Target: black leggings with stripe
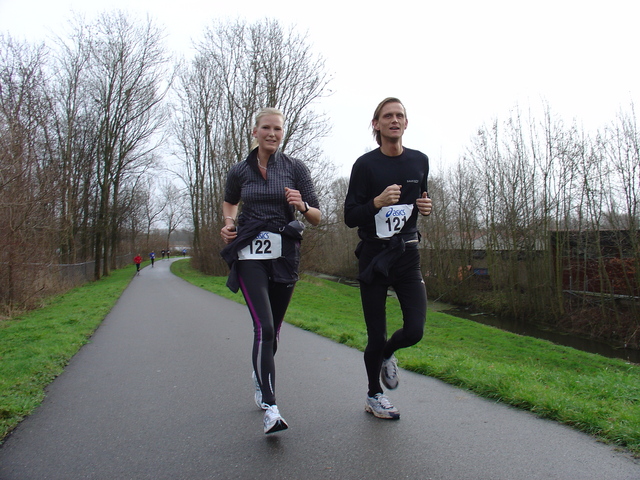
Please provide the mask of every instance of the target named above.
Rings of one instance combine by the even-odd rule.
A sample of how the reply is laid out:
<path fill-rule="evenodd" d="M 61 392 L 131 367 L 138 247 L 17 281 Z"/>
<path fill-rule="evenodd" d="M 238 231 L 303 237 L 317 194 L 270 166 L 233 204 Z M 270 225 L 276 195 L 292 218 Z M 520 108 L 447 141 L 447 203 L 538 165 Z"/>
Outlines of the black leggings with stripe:
<path fill-rule="evenodd" d="M 254 335 L 252 354 L 253 367 L 262 390 L 263 402 L 269 405 L 276 405 L 275 388 L 275 366 L 274 357 L 276 352 L 280 329 L 294 290 L 295 283 L 276 283 L 271 280 L 271 260 L 243 260 L 238 262 L 237 267 L 239 283 L 253 321 Z"/>

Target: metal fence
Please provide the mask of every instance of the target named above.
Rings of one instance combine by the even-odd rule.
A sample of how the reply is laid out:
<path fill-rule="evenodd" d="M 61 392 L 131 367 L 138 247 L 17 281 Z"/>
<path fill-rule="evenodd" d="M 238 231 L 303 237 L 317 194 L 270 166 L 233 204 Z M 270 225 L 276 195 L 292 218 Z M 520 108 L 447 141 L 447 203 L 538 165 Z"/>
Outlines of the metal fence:
<path fill-rule="evenodd" d="M 38 303 L 38 299 L 93 281 L 95 262 L 91 261 L 74 264 L 38 263 L 10 263 L 6 262 L 0 263 L 0 304 L 28 307 Z M 128 265 L 133 265 L 133 254 L 127 254 L 116 257 L 116 269 L 122 268 Z"/>
<path fill-rule="evenodd" d="M 50 276 L 57 276 L 63 284 L 75 286 L 94 280 L 95 261 L 74 264 L 52 264 L 48 266 Z M 116 257 L 116 269 L 120 269 L 128 265 L 132 265 L 133 254 L 120 255 Z"/>

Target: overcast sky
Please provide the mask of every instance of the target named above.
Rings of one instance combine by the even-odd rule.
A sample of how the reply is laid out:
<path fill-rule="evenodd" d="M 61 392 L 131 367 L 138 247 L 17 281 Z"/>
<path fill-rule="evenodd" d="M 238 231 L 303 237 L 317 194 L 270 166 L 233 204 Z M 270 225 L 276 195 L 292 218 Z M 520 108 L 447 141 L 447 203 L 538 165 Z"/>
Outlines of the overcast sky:
<path fill-rule="evenodd" d="M 177 52 L 189 50 L 190 42 L 214 19 L 244 19 L 251 22 L 266 18 L 277 19 L 283 27 L 295 26 L 300 33 L 307 33 L 315 51 L 325 58 L 328 72 L 334 77 L 330 87 L 335 93 L 317 107 L 330 118 L 333 131 L 323 146 L 326 153 L 346 177 L 356 157 L 375 146 L 368 127 L 376 104 L 386 96 L 400 97 L 407 109 L 409 124 L 403 144 L 428 153 L 434 170 L 455 164 L 479 126 L 507 118 L 517 105 L 523 112 L 548 102 L 552 111 L 566 122 L 575 120 L 589 132 L 612 121 L 620 110 L 630 111 L 631 101 L 638 103 L 640 84 L 639 39 L 637 23 L 640 16 L 640 1 L 551 0 L 527 1 L 509 0 L 393 1 L 327 0 L 319 2 L 248 0 L 231 1 L 209 0 L 0 0 L 0 32 L 31 41 L 44 40 L 49 33 L 62 33 L 72 11 L 86 13 L 90 19 L 101 11 L 119 8 L 139 15 L 149 14 L 168 29 L 172 48 Z"/>

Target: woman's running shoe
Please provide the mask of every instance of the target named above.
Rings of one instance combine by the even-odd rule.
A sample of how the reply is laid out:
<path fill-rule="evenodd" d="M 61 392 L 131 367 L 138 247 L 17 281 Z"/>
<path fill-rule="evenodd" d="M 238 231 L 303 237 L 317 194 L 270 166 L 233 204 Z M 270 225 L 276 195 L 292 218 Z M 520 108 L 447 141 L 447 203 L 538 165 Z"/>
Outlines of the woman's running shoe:
<path fill-rule="evenodd" d="M 277 405 L 271 405 L 266 408 L 264 416 L 264 433 L 269 434 L 288 429 L 288 425 L 282 417 L 279 412 Z"/>
<path fill-rule="evenodd" d="M 252 378 L 254 382 L 255 387 L 254 400 L 257 407 L 263 409 L 261 410 L 266 410 L 268 406 L 264 403 L 262 401 L 262 393 L 261 388 L 254 370 L 252 373 Z"/>

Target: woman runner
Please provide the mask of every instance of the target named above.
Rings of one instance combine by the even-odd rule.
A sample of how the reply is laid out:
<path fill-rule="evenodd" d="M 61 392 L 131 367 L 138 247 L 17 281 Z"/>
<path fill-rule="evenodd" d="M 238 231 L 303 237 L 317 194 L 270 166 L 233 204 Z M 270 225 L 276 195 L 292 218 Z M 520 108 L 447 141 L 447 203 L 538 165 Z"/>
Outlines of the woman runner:
<path fill-rule="evenodd" d="M 274 357 L 277 350 L 280 329 L 297 280 L 303 224 L 295 219 L 298 212 L 312 225 L 318 225 L 321 218 L 318 201 L 308 168 L 299 160 L 282 153 L 279 149 L 284 133 L 284 116 L 278 109 L 266 108 L 257 113 L 253 130 L 254 144 L 246 160 L 234 165 L 228 174 L 222 210 L 225 224 L 220 233 L 227 247 L 221 252 L 231 269 L 227 285 L 233 291 L 241 290 L 253 321 L 254 336 L 252 356 L 256 404 L 265 411 L 263 422 L 265 435 L 289 428 L 277 408 L 275 390 L 275 366 Z M 242 200 L 242 211 L 238 217 L 238 204 Z"/>

